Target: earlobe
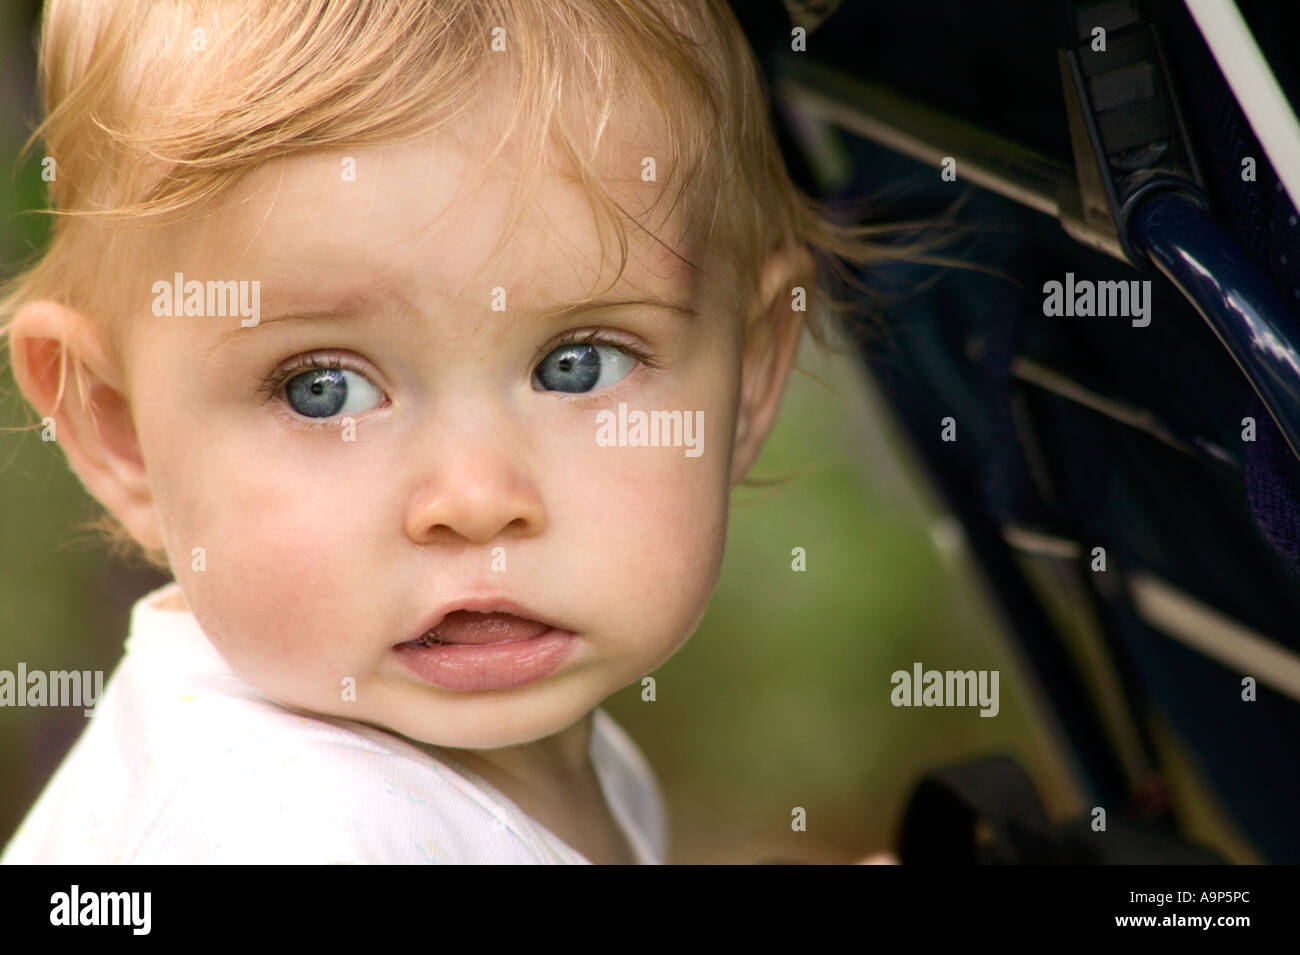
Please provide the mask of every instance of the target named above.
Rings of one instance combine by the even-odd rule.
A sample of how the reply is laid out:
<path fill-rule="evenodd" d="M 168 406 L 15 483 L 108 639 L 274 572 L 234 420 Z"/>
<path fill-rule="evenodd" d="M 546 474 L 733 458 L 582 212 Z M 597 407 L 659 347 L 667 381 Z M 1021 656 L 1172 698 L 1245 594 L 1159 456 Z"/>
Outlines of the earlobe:
<path fill-rule="evenodd" d="M 40 417 L 53 419 L 52 437 L 83 484 L 145 547 L 161 547 L 163 543 L 158 529 L 151 490 L 120 373 L 104 347 L 102 333 L 86 316 L 57 302 L 41 301 L 27 304 L 15 316 L 10 329 L 10 351 L 15 379 L 22 393 Z"/>
<path fill-rule="evenodd" d="M 807 248 L 800 247 L 772 254 L 766 262 L 760 282 L 761 313 L 751 342 L 746 345 L 743 366 L 741 393 L 732 463 L 731 486 L 738 484 L 753 465 L 774 423 L 804 325 L 805 312 L 794 308 L 796 289 L 803 288 L 805 302 L 810 298 L 815 277 L 815 263 Z"/>

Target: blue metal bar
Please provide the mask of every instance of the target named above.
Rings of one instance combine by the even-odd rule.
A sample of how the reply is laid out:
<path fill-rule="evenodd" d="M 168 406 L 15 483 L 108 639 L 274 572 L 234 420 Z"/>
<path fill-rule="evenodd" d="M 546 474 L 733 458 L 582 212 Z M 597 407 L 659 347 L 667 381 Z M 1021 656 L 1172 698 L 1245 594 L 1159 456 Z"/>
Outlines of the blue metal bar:
<path fill-rule="evenodd" d="M 1153 264 L 1168 277 L 1204 318 L 1241 369 L 1279 427 L 1293 453 L 1300 456 L 1300 324 L 1270 282 L 1201 205 L 1178 190 L 1163 190 L 1152 193 L 1135 208 L 1130 225 L 1136 245 L 1149 256 Z"/>

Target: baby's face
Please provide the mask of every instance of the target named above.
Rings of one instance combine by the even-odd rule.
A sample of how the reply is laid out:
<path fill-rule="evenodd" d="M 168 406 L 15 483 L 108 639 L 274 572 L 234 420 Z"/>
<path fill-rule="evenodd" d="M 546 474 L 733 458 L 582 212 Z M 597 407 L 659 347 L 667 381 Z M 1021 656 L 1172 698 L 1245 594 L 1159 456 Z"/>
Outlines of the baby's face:
<path fill-rule="evenodd" d="M 245 679 L 282 704 L 374 724 L 434 745 L 484 749 L 533 741 L 570 726 L 613 692 L 655 669 L 687 640 L 707 607 L 723 554 L 741 369 L 741 305 L 632 226 L 631 258 L 622 279 L 601 298 L 613 301 L 656 299 L 694 309 L 694 316 L 646 304 L 602 307 L 564 316 L 537 316 L 604 288 L 616 267 L 617 243 L 604 260 L 585 193 L 574 183 L 546 178 L 529 215 L 494 259 L 513 179 L 494 175 L 481 195 L 440 219 L 481 159 L 429 141 L 352 151 L 356 181 L 345 180 L 342 155 L 301 156 L 247 179 L 219 214 L 186 226 L 161 246 L 141 289 L 143 307 L 126 334 L 127 388 L 162 535 L 190 607 L 219 651 Z M 561 630 L 516 648 L 413 647 L 443 611 L 505 604 Z M 238 318 L 152 316 L 154 282 L 172 283 L 177 272 L 187 281 L 259 281 L 259 323 L 245 327 Z M 629 412 L 671 411 L 703 427 L 691 446 L 611 446 L 601 440 L 603 410 L 618 416 L 620 403 Z M 626 209 L 643 210 L 654 195 L 632 167 L 631 183 L 613 190 Z M 687 259 L 699 261 L 665 229 L 658 236 Z M 618 420 L 603 435 L 618 438 Z"/>

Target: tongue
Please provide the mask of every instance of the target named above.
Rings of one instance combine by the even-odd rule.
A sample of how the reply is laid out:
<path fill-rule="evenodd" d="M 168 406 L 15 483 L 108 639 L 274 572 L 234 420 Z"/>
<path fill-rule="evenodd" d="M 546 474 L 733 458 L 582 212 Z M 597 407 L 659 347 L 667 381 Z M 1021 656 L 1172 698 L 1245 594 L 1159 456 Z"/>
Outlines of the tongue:
<path fill-rule="evenodd" d="M 456 611 L 447 615 L 433 633 L 435 639 L 448 643 L 480 645 L 522 641 L 537 637 L 551 628 L 545 624 L 505 613 L 480 613 L 469 611 Z"/>

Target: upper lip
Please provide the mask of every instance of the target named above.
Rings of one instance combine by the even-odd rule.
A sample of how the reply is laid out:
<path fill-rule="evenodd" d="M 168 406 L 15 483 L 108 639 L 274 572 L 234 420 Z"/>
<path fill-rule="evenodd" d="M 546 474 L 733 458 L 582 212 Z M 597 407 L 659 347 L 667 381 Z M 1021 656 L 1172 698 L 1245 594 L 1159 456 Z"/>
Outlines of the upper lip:
<path fill-rule="evenodd" d="M 553 629 L 567 629 L 546 616 L 542 615 L 523 605 L 510 599 L 501 597 L 486 596 L 455 601 L 443 605 L 427 618 L 422 626 L 413 634 L 408 642 L 418 641 L 422 636 L 435 630 L 449 614 L 459 611 L 468 611 L 486 614 L 495 613 L 509 614 L 541 624 Z"/>

